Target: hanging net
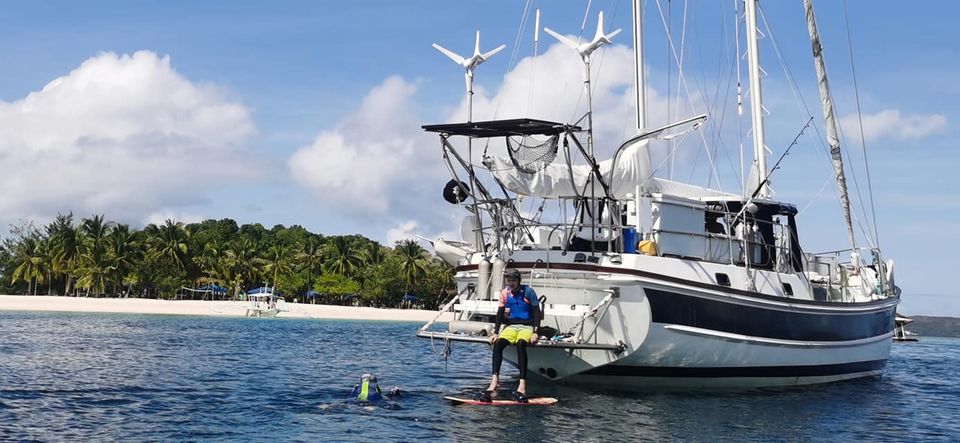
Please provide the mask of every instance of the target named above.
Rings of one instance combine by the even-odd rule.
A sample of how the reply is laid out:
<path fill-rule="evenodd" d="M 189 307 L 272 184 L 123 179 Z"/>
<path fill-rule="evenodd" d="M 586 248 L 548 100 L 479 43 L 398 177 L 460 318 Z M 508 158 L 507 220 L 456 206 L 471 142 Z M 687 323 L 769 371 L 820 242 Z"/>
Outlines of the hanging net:
<path fill-rule="evenodd" d="M 558 151 L 558 143 L 559 135 L 555 135 L 542 142 L 530 136 L 522 137 L 519 142 L 515 141 L 512 137 L 506 137 L 507 149 L 511 160 L 515 167 L 519 170 L 526 173 L 534 173 L 544 168 L 554 161 Z"/>

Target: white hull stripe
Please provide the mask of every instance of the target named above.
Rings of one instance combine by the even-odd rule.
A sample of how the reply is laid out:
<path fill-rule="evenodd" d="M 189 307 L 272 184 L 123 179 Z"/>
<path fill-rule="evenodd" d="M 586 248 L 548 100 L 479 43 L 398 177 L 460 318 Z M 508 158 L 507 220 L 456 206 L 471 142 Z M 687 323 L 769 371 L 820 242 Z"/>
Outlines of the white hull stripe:
<path fill-rule="evenodd" d="M 582 373 L 583 375 L 649 377 L 688 378 L 771 377 L 809 377 L 832 376 L 861 373 L 871 373 L 882 371 L 885 366 L 887 360 L 879 360 L 828 365 L 786 366 L 723 367 L 675 367 L 608 365 L 594 368 Z"/>
<path fill-rule="evenodd" d="M 855 347 L 881 341 L 888 341 L 892 339 L 893 332 L 874 337 L 863 339 L 839 342 L 827 341 L 800 341 L 773 339 L 735 334 L 699 328 L 679 325 L 667 325 L 663 328 L 671 331 L 691 335 L 704 337 L 718 338 L 726 341 L 765 345 L 780 347 L 816 348 Z"/>

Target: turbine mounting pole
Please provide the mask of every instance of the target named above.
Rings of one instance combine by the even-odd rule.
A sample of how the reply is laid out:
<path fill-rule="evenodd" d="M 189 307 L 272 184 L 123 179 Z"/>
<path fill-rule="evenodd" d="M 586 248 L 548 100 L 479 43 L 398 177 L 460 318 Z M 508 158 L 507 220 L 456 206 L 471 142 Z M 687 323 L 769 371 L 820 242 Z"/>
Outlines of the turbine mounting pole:
<path fill-rule="evenodd" d="M 476 33 L 475 48 L 474 54 L 469 58 L 465 58 L 435 43 L 432 46 L 465 69 L 465 78 L 466 94 L 468 103 L 467 110 L 467 122 L 472 124 L 473 90 L 473 80 L 476 67 L 504 49 L 507 45 L 501 45 L 494 49 L 483 54 L 480 50 L 480 34 L 479 29 Z M 475 192 L 476 186 L 476 176 L 473 168 L 472 145 L 472 137 L 468 137 L 468 158 L 471 192 L 474 202 L 474 213 L 477 229 L 475 233 L 475 244 L 478 251 L 485 251 L 485 245 L 482 234 L 482 222 Z"/>

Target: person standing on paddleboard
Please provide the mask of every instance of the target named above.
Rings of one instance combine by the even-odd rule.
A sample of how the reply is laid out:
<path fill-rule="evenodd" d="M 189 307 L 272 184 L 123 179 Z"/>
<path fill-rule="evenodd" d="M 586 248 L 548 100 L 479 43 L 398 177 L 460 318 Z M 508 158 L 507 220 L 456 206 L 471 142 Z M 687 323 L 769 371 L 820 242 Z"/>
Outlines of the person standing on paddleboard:
<path fill-rule="evenodd" d="M 488 338 L 493 345 L 492 370 L 492 379 L 487 391 L 481 393 L 479 401 L 490 402 L 499 384 L 499 375 L 504 349 L 509 345 L 515 345 L 517 349 L 517 361 L 519 369 L 519 384 L 517 390 L 513 392 L 516 402 L 526 402 L 527 345 L 536 343 L 539 338 L 536 332 L 539 326 L 540 318 L 540 309 L 536 292 L 530 286 L 520 284 L 521 278 L 520 272 L 511 268 L 504 273 L 506 286 L 501 293 L 493 334 Z M 504 329 L 500 331 L 501 325 L 506 325 Z"/>

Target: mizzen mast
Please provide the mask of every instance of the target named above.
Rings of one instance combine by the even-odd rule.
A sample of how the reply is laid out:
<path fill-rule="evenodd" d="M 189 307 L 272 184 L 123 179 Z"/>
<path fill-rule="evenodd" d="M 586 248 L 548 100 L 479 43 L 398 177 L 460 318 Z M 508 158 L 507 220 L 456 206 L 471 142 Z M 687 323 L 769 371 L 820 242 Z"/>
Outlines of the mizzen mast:
<path fill-rule="evenodd" d="M 811 40 L 814 59 L 826 128 L 827 137 L 839 191 L 840 199 L 848 235 L 848 239 L 854 254 L 852 263 L 855 268 L 859 268 L 859 260 L 857 256 L 857 246 L 853 228 L 849 197 L 846 182 L 835 116 L 821 45 L 813 7 L 812 0 L 804 0 L 804 5 L 808 31 Z"/>

